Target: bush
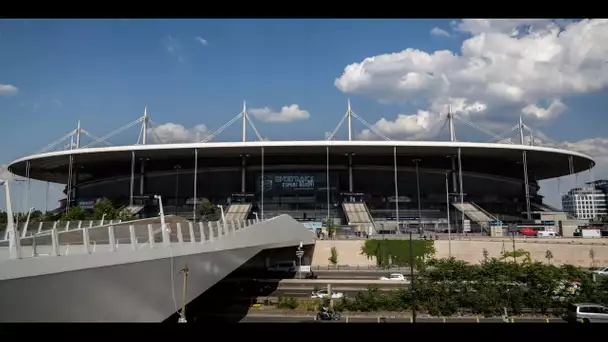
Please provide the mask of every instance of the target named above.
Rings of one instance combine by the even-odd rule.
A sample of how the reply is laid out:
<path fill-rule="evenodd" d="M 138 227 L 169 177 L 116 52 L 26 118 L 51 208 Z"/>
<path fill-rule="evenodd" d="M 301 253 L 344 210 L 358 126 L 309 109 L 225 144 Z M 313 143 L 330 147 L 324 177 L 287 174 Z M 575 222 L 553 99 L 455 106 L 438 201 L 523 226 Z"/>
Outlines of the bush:
<path fill-rule="evenodd" d="M 336 265 L 338 262 L 338 256 L 339 254 L 335 246 L 334 246 L 332 247 L 331 248 L 331 255 L 328 259 L 331 263 L 332 265 Z"/>
<path fill-rule="evenodd" d="M 536 313 L 546 313 L 550 310 L 559 315 L 567 308 L 568 304 L 576 302 L 590 302 L 608 304 L 608 277 L 603 277 L 594 282 L 589 273 L 572 266 L 558 267 L 538 262 L 532 263 L 519 263 L 490 259 L 474 266 L 454 259 L 429 260 L 417 277 L 414 291 L 408 288 L 392 291 L 381 291 L 374 287 L 370 287 L 351 298 L 334 301 L 334 310 L 339 311 L 363 312 L 411 310 L 415 298 L 417 310 L 437 316 L 450 316 L 463 309 L 481 315 L 500 315 L 506 307 L 510 314 L 519 314 L 524 309 L 531 309 Z M 298 301 L 292 298 L 279 298 L 279 307 L 293 309 L 298 308 Z M 299 306 L 311 311 L 318 309 L 320 303 L 307 301 L 307 305 L 301 302 Z M 580 281 L 580 291 L 574 293 L 569 285 L 574 281 Z"/>
<path fill-rule="evenodd" d="M 361 254 L 366 255 L 368 259 L 375 258 L 378 267 L 386 268 L 393 266 L 397 266 L 401 267 L 410 265 L 410 240 L 382 240 L 373 239 L 366 240 L 361 249 Z M 411 254 L 415 267 L 419 268 L 423 266 L 427 260 L 435 254 L 434 241 L 426 240 L 411 240 L 412 252 Z"/>
<path fill-rule="evenodd" d="M 298 308 L 299 304 L 298 300 L 292 297 L 278 297 L 277 307 L 281 309 L 293 309 L 291 310 Z"/>

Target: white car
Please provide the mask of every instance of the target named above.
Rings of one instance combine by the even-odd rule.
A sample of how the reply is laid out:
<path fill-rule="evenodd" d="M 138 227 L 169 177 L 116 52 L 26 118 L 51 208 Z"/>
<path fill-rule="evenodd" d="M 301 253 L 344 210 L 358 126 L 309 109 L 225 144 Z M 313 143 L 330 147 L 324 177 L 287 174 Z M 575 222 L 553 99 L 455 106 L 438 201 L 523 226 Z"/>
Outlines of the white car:
<path fill-rule="evenodd" d="M 328 298 L 329 295 L 327 290 L 321 290 L 317 291 L 313 291 L 311 297 L 312 298 L 323 299 Z M 344 297 L 343 293 L 339 292 L 332 292 L 331 298 L 334 299 L 340 299 Z"/>
<path fill-rule="evenodd" d="M 381 277 L 380 280 L 397 281 L 405 281 L 407 280 L 405 276 L 402 274 L 398 273 L 394 273 L 392 274 L 391 274 L 387 277 Z"/>
<path fill-rule="evenodd" d="M 606 268 L 599 269 L 593 272 L 595 273 L 595 274 L 603 276 L 608 276 L 608 267 L 604 267 Z"/>

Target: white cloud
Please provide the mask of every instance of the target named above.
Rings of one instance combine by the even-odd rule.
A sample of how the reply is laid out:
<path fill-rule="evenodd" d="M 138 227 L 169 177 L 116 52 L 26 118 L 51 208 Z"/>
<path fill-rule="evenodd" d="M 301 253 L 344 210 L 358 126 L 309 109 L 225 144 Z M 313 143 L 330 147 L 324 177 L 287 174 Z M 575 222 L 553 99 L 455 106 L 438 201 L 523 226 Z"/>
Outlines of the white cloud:
<path fill-rule="evenodd" d="M 451 36 L 449 32 L 438 27 L 434 27 L 430 32 L 431 35 L 443 37 L 449 37 Z"/>
<path fill-rule="evenodd" d="M 558 99 L 554 99 L 547 108 L 541 108 L 536 105 L 532 104 L 527 106 L 522 109 L 522 113 L 536 118 L 541 120 L 552 119 L 558 116 L 564 111 L 566 110 L 566 106 Z"/>
<path fill-rule="evenodd" d="M 207 40 L 203 38 L 199 37 L 195 37 L 196 42 L 197 41 L 202 45 L 207 46 L 209 44 Z"/>
<path fill-rule="evenodd" d="M 582 186 L 587 182 L 593 179 L 608 179 L 608 138 L 592 138 L 574 142 L 563 142 L 562 144 L 569 149 L 590 155 L 595 160 L 596 164 L 591 173 L 587 172 L 580 173 L 577 175 L 562 177 L 558 180 L 553 180 L 541 181 L 541 192 L 545 197 L 544 201 L 559 208 L 561 207 L 561 196 L 573 188 Z"/>
<path fill-rule="evenodd" d="M 188 129 L 182 125 L 173 123 L 165 123 L 156 127 L 148 129 L 148 137 L 152 139 L 155 143 L 187 143 L 201 141 L 211 133 L 204 124 L 200 124 Z"/>
<path fill-rule="evenodd" d="M 310 117 L 310 113 L 307 111 L 299 108 L 298 104 L 293 104 L 289 106 L 283 106 L 279 112 L 276 112 L 271 109 L 267 107 L 255 109 L 250 109 L 249 112 L 255 117 L 260 120 L 264 122 L 273 123 L 286 123 L 296 121 L 305 120 Z"/>
<path fill-rule="evenodd" d="M 16 86 L 9 84 L 0 84 L 0 95 L 8 96 L 17 94 L 19 90 Z"/>
<path fill-rule="evenodd" d="M 171 36 L 168 36 L 164 41 L 164 46 L 167 52 L 178 60 L 178 62 L 184 62 L 182 47 L 180 42 L 176 39 Z"/>
<path fill-rule="evenodd" d="M 397 128 L 385 119 L 376 123 L 376 128 L 383 126 L 390 132 L 400 132 L 418 137 L 431 137 L 436 131 L 436 125 L 442 125 L 442 120 L 435 118 L 445 113 L 450 104 L 455 111 L 462 110 L 460 114 L 473 116 L 476 123 L 481 126 L 481 121 L 508 121 L 516 123 L 517 118 L 522 112 L 528 122 L 552 120 L 567 108 L 561 100 L 573 95 L 594 92 L 608 88 L 608 44 L 608 19 L 581 20 L 576 22 L 563 20 L 510 19 L 506 20 L 464 20 L 454 24 L 455 28 L 470 35 L 462 44 L 459 54 L 446 50 L 430 52 L 409 48 L 402 51 L 369 57 L 360 62 L 346 66 L 342 75 L 335 80 L 335 86 L 344 93 L 360 94 L 384 102 L 425 102 L 417 113 L 409 115 L 400 115 L 393 123 L 406 126 Z"/>

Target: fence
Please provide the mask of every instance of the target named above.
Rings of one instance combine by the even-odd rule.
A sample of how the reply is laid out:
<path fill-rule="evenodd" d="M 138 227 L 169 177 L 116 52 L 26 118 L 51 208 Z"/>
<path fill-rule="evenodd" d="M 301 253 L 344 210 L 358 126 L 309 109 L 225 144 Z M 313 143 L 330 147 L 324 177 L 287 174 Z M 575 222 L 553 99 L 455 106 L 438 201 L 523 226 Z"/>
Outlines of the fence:
<path fill-rule="evenodd" d="M 90 227 L 82 227 L 75 229 L 59 230 L 57 227 L 27 236 L 17 238 L 16 251 L 16 258 L 22 258 L 44 256 L 55 256 L 75 254 L 86 254 L 104 251 L 116 251 L 120 249 L 129 248 L 133 250 L 139 250 L 145 248 L 155 248 L 156 244 L 167 245 L 174 243 L 205 243 L 237 232 L 259 222 L 258 220 L 243 220 L 245 221 L 207 222 L 187 222 L 185 228 L 180 222 L 172 224 L 167 222 L 163 230 L 161 224 L 126 224 L 118 225 L 112 224 Z M 11 257 L 8 249 L 9 243 L 6 239 L 0 242 L 0 254 L 0 259 Z"/>

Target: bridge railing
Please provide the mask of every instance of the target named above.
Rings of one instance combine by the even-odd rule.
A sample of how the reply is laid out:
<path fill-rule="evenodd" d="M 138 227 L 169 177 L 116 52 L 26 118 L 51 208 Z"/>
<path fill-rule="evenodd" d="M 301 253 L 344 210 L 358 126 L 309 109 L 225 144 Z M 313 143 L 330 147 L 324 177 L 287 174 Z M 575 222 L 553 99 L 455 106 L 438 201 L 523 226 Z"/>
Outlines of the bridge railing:
<path fill-rule="evenodd" d="M 14 253 L 18 259 L 34 257 L 97 253 L 102 252 L 112 252 L 125 249 L 138 250 L 145 248 L 160 248 L 175 243 L 207 243 L 231 235 L 260 222 L 259 220 L 250 220 L 241 221 L 185 222 L 165 223 L 164 230 L 161 224 L 109 224 L 101 226 L 85 227 L 69 230 L 62 230 L 55 227 L 37 234 L 22 237 L 18 237 Z M 0 244 L 0 259 L 12 258 L 8 240 L 2 240 Z"/>
<path fill-rule="evenodd" d="M 61 221 L 23 222 L 19 222 L 15 225 L 15 229 L 19 231 L 21 236 L 25 237 L 34 235 L 49 231 L 55 228 L 61 231 L 65 231 L 84 228 L 82 227 L 89 227 L 89 228 L 103 225 L 121 223 L 121 220 L 82 220 L 80 221 Z M 4 227 L 0 231 L 0 241 L 8 238 L 6 229 Z"/>

